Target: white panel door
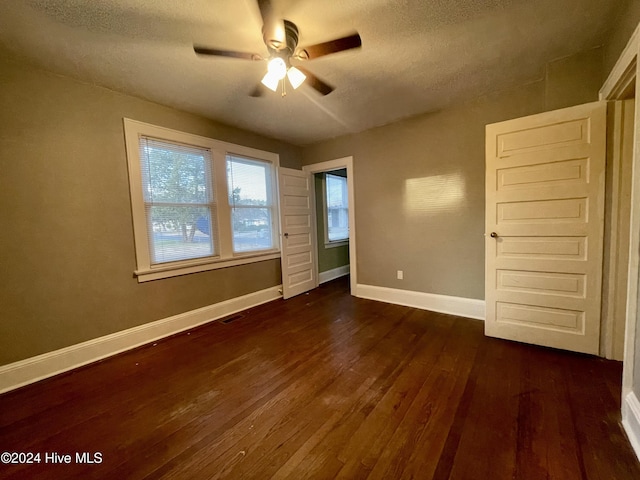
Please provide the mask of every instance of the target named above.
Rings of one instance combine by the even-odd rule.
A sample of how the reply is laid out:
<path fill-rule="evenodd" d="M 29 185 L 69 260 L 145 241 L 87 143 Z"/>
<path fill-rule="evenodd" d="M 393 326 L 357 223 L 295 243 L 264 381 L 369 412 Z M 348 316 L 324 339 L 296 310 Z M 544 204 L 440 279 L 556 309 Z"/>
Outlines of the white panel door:
<path fill-rule="evenodd" d="M 313 238 L 313 203 L 311 195 L 311 185 L 312 177 L 308 172 L 284 168 L 279 168 L 279 186 L 282 241 L 282 255 L 281 259 L 283 283 L 283 295 L 285 299 L 300 294 L 317 287 L 315 269 L 315 250 Z"/>
<path fill-rule="evenodd" d="M 606 147 L 606 102 L 598 102 L 489 125 L 486 129 L 486 312 L 485 333 L 489 336 L 592 354 L 599 354 L 600 314 L 602 272 L 605 163 Z"/>

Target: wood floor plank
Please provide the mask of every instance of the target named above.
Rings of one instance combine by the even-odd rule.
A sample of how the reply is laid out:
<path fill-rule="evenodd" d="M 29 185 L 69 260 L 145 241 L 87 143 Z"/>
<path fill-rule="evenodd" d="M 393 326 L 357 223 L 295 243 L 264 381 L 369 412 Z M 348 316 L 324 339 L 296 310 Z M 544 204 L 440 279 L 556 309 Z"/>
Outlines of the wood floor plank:
<path fill-rule="evenodd" d="M 221 429 L 223 437 L 228 437 L 228 432 L 233 432 L 229 426 L 233 425 L 233 431 L 246 431 L 249 422 L 256 421 L 252 414 L 260 414 L 263 408 L 271 409 L 272 405 L 277 405 L 280 399 L 284 399 L 290 402 L 296 396 L 294 392 L 298 389 L 304 398 L 305 388 L 308 394 L 310 384 L 315 388 L 325 385 L 340 373 L 326 367 L 331 365 L 343 368 L 359 355 L 359 350 L 354 351 L 348 347 L 350 343 L 350 336 L 342 334 L 344 328 L 350 325 L 346 324 L 341 324 L 332 332 L 338 335 L 332 342 L 313 342 L 313 350 L 295 356 L 298 360 L 302 359 L 288 375 L 281 377 L 278 390 L 274 389 L 265 406 L 256 404 L 239 412 L 228 413 L 224 416 L 230 419 Z M 207 464 L 217 468 L 215 462 L 211 462 L 210 444 L 213 439 L 222 434 L 217 430 L 203 436 L 201 431 L 192 433 L 193 437 L 187 450 L 181 453 L 169 464 L 164 465 L 162 469 L 155 473 L 149 478 L 155 478 L 159 475 L 166 475 L 173 469 L 186 469 L 191 459 L 197 463 L 200 456 L 206 459 L 199 463 L 198 469 L 206 468 Z M 377 343 L 381 335 L 393 328 L 393 324 L 380 325 L 374 321 L 358 326 L 364 329 L 363 335 L 367 339 L 359 347 Z M 246 447 L 237 450 L 246 452 Z M 303 378 L 305 382 L 297 382 Z M 312 372 L 310 377 L 307 372 Z"/>
<path fill-rule="evenodd" d="M 325 390 L 318 390 L 310 403 L 289 416 L 292 422 L 304 422 L 305 418 L 323 419 L 322 412 L 335 406 L 339 408 L 306 442 L 299 452 L 295 452 L 279 470 L 278 476 L 283 477 L 298 462 L 305 456 L 300 453 L 309 451 L 334 428 L 334 424 L 342 419 L 350 403 L 358 402 L 361 396 L 365 396 L 363 403 L 367 405 L 372 404 L 373 399 L 380 395 L 379 388 L 373 384 L 379 382 L 380 377 L 389 377 L 383 372 L 387 370 L 397 368 L 397 358 L 388 351 L 378 348 L 371 348 L 364 356 L 349 364 L 347 369 Z M 281 446 L 287 433 L 286 425 L 280 425 L 269 433 L 271 443 L 277 443 L 279 452 L 262 452 L 263 458 L 269 458 L 273 455 L 282 455 Z M 254 472 L 268 473 L 270 471 L 267 465 L 258 465 Z M 358 377 L 366 380 L 361 386 Z M 363 385 L 368 385 L 364 391 L 360 391 Z M 245 478 L 254 478 L 251 475 Z"/>
<path fill-rule="evenodd" d="M 584 478 L 581 463 L 581 457 L 576 437 L 576 433 L 571 416 L 571 407 L 564 375 L 555 357 L 557 352 L 530 347 L 525 350 L 518 415 L 518 440 L 516 466 L 516 478 L 524 480 L 535 480 L 548 477 L 575 480 Z"/>
<path fill-rule="evenodd" d="M 371 478 L 431 478 L 434 473 L 449 433 L 457 413 L 457 407 L 461 399 L 477 354 L 478 343 L 475 339 L 484 326 L 479 322 L 473 322 L 456 320 L 442 351 L 403 420 L 401 426 L 394 434 L 394 438 L 387 447 L 373 470 Z"/>
<path fill-rule="evenodd" d="M 215 322 L 0 396 L 0 451 L 54 453 L 101 452 L 101 464 L 60 464 L 0 465 L 1 479 L 182 479 L 186 478 L 255 479 L 413 479 L 623 480 L 640 478 L 640 467 L 620 425 L 621 364 L 592 357 L 513 343 L 484 337 L 482 322 L 355 298 L 348 294 L 348 279 L 343 278 L 286 301 L 279 300 L 245 311 L 229 324 Z"/>
<path fill-rule="evenodd" d="M 322 435 L 315 435 L 304 448 L 309 452 L 294 466 L 292 465 L 296 459 L 290 461 L 278 473 L 279 478 L 298 478 L 306 474 L 327 476 L 332 479 L 336 470 L 342 467 L 342 463 L 338 457 L 339 448 L 350 438 L 352 432 L 373 409 L 393 382 L 399 371 L 398 365 L 403 363 L 403 359 L 408 356 L 407 350 L 411 351 L 411 346 L 417 344 L 421 337 L 416 335 L 415 331 L 409 329 L 409 317 L 413 313 L 403 308 L 401 320 L 405 322 L 399 326 L 397 322 L 380 341 L 369 349 L 351 365 L 351 369 L 365 374 L 374 375 L 374 382 L 368 392 L 356 400 L 348 410 L 343 412 L 341 418 L 335 418 L 337 423 Z"/>
<path fill-rule="evenodd" d="M 619 409 L 613 409 L 609 406 L 618 400 L 618 396 L 612 396 L 606 384 L 610 373 L 606 360 L 592 359 L 586 364 L 584 356 L 575 354 L 566 354 L 567 359 L 563 366 L 568 389 L 568 399 L 572 406 L 571 410 L 584 473 L 585 479 L 627 478 L 631 472 L 636 472 L 637 460 L 618 453 L 629 443 L 623 431 L 618 427 L 621 421 Z"/>
<path fill-rule="evenodd" d="M 428 319 L 423 316 L 421 320 L 429 326 L 425 329 L 428 333 L 423 337 L 423 341 L 413 351 L 405 364 L 399 365 L 402 369 L 394 383 L 380 400 L 372 412 L 359 427 L 342 453 L 340 459 L 346 463 L 339 473 L 338 478 L 351 478 L 364 468 L 369 471 L 378 463 L 383 452 L 401 426 L 420 391 L 424 389 L 425 380 L 429 379 L 434 371 L 441 370 L 449 362 L 445 359 L 444 348 L 454 322 L 453 318 L 438 318 Z"/>
<path fill-rule="evenodd" d="M 483 344 L 480 360 L 475 364 L 470 376 L 470 380 L 474 386 L 468 410 L 464 412 L 463 427 L 456 450 L 451 472 L 438 471 L 436 478 L 464 479 L 473 478 L 511 478 L 515 463 L 519 379 L 521 364 L 521 346 L 493 339 L 488 339 Z"/>

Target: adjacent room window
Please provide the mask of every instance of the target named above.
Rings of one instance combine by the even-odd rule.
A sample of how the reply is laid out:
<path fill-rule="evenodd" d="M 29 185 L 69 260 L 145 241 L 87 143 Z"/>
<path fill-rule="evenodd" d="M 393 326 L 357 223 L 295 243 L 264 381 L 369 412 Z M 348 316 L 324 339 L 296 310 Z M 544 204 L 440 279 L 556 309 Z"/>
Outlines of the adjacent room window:
<path fill-rule="evenodd" d="M 137 267 L 136 273 L 140 282 L 279 257 L 277 228 L 278 210 L 275 179 L 278 160 L 276 154 L 124 119 L 128 159 Z"/>
<path fill-rule="evenodd" d="M 349 240 L 348 206 L 347 179 L 348 178 L 328 173 L 325 176 L 325 196 L 326 214 L 325 216 L 326 226 L 325 230 L 326 234 L 325 243 L 342 242 Z"/>

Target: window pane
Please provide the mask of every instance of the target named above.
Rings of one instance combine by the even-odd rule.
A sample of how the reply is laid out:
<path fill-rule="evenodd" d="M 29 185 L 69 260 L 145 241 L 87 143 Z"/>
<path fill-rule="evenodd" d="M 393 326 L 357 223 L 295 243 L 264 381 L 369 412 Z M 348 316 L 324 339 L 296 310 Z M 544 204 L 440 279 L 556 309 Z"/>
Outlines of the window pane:
<path fill-rule="evenodd" d="M 233 253 L 238 253 L 272 249 L 274 245 L 272 215 L 271 163 L 228 155 L 227 160 L 227 176 L 229 196 L 229 201 L 232 211 Z"/>
<path fill-rule="evenodd" d="M 210 256 L 214 255 L 212 220 L 211 209 L 207 207 L 173 206 L 150 206 L 147 218 L 151 218 L 150 238 L 152 263 L 155 264 Z"/>
<path fill-rule="evenodd" d="M 229 202 L 231 206 L 240 205 L 246 205 L 265 206 L 269 204 L 270 194 L 269 190 L 270 186 L 270 165 L 264 162 L 254 161 L 237 157 L 227 156 L 227 170 L 229 190 Z"/>
<path fill-rule="evenodd" d="M 211 183 L 209 179 L 210 152 L 205 149 L 164 142 L 148 138 L 141 138 L 140 143 L 141 168 L 143 180 L 143 192 L 145 196 L 145 201 L 155 203 L 208 203 L 213 196 L 211 190 Z"/>
<path fill-rule="evenodd" d="M 233 235 L 233 246 L 234 252 L 244 252 L 258 250 L 264 250 L 273 248 L 271 210 L 267 208 L 238 207 L 232 209 Z"/>
<path fill-rule="evenodd" d="M 327 234 L 329 241 L 334 241 L 349 239 L 348 209 L 347 178 L 330 174 L 326 174 L 326 192 L 327 214 Z"/>

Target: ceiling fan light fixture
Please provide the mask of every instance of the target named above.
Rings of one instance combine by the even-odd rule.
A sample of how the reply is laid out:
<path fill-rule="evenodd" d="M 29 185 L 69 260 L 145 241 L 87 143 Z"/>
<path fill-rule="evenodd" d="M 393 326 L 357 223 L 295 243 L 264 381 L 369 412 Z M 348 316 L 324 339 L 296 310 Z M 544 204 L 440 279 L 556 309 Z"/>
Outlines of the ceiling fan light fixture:
<path fill-rule="evenodd" d="M 287 66 L 284 60 L 280 57 L 276 57 L 271 59 L 268 63 L 267 68 L 267 72 L 261 81 L 263 85 L 275 92 L 277 89 L 280 80 L 284 79 L 287 74 Z"/>
<path fill-rule="evenodd" d="M 295 67 L 290 67 L 287 72 L 287 77 L 293 88 L 296 89 L 305 81 L 306 75 L 301 71 Z"/>
<path fill-rule="evenodd" d="M 298 47 L 299 33 L 298 27 L 291 21 L 281 18 L 272 3 L 279 3 L 279 0 L 252 0 L 257 2 L 263 24 L 262 31 L 263 40 L 269 53 L 268 59 L 254 53 L 206 47 L 194 44 L 194 52 L 200 56 L 208 56 L 234 58 L 256 61 L 268 60 L 267 73 L 262 80 L 262 84 L 274 92 L 278 90 L 282 79 L 282 96 L 286 96 L 286 87 L 287 81 L 283 79 L 287 77 L 291 86 L 296 89 L 304 82 L 321 95 L 325 96 L 333 91 L 334 87 L 324 82 L 312 73 L 303 68 L 298 69 L 290 65 L 291 60 L 311 60 L 336 53 L 360 48 L 363 44 L 360 35 L 356 32 L 347 36 L 316 44 Z M 250 95 L 258 98 L 265 91 L 260 84 Z"/>
<path fill-rule="evenodd" d="M 287 72 L 287 66 L 284 60 L 279 57 L 275 57 L 269 61 L 267 68 L 269 74 L 276 78 L 280 80 L 284 78 Z"/>
<path fill-rule="evenodd" d="M 261 83 L 267 87 L 268 88 L 275 92 L 277 89 L 280 79 L 276 76 L 271 73 L 272 72 L 267 72 L 261 81 Z"/>

